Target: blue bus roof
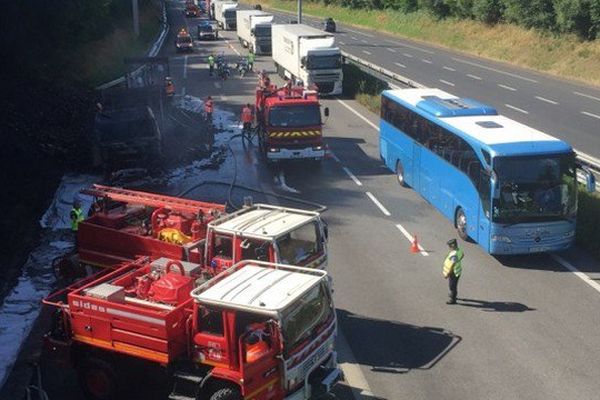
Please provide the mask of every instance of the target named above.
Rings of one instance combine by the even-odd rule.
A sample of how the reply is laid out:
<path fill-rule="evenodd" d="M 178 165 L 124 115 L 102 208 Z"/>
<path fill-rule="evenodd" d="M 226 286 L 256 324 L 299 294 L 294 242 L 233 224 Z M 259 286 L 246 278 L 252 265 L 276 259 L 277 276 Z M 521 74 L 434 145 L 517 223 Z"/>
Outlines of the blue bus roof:
<path fill-rule="evenodd" d="M 543 153 L 560 153 L 572 151 L 572 147 L 567 143 L 552 136 L 501 115 L 492 107 L 471 99 L 465 99 L 454 96 L 439 89 L 399 89 L 383 91 L 383 95 L 422 115 L 460 136 L 472 144 L 477 144 L 487 149 L 494 155 L 525 155 Z"/>

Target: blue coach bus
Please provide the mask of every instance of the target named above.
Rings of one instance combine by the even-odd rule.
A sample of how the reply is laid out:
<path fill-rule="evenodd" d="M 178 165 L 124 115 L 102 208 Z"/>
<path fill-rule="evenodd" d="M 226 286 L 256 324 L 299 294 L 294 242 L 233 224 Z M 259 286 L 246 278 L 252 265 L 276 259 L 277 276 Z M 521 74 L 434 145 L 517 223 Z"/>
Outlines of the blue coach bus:
<path fill-rule="evenodd" d="M 520 254 L 564 250 L 574 243 L 577 206 L 577 194 L 576 157 L 570 144 L 498 114 L 494 108 L 471 99 L 459 98 L 438 89 L 403 89 L 383 91 L 381 99 L 380 154 L 387 167 L 396 172 L 400 186 L 410 186 L 453 222 L 461 239 L 473 239 L 490 254 Z"/>

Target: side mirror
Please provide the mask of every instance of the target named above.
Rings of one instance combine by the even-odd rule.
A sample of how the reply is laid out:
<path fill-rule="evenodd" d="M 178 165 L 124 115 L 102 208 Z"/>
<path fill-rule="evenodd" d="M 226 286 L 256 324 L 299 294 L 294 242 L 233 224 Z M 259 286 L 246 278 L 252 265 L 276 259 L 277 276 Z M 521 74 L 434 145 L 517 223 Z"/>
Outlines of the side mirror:
<path fill-rule="evenodd" d="M 330 113 L 329 112 L 329 108 L 327 107 L 324 108 L 324 113 L 325 117 L 329 117 Z"/>
<path fill-rule="evenodd" d="M 329 240 L 328 239 L 328 225 L 324 220 L 323 223 L 323 233 L 325 241 Z"/>
<path fill-rule="evenodd" d="M 306 66 L 306 60 L 307 62 L 306 56 L 302 56 L 300 62 L 301 60 L 301 66 L 304 67 Z"/>
<path fill-rule="evenodd" d="M 255 28 L 252 28 L 250 31 L 251 35 L 254 36 L 255 34 Z"/>
<path fill-rule="evenodd" d="M 594 174 L 587 168 L 580 165 L 579 169 L 581 176 L 582 176 L 585 183 L 587 192 L 592 193 L 596 191 L 596 179 Z"/>

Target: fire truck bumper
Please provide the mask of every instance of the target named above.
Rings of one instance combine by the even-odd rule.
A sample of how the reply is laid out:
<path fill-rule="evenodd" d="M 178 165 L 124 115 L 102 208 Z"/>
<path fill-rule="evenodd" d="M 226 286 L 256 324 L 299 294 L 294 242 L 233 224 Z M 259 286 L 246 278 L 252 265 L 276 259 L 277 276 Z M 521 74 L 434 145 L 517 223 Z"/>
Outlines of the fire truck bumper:
<path fill-rule="evenodd" d="M 272 160 L 299 159 L 320 159 L 324 158 L 325 154 L 325 150 L 323 146 L 319 146 L 322 148 L 317 151 L 314 147 L 310 147 L 301 149 L 272 148 L 267 149 L 267 159 Z"/>
<path fill-rule="evenodd" d="M 338 367 L 329 367 L 321 366 L 313 372 L 309 378 L 309 382 L 311 386 L 311 398 L 317 398 L 331 392 L 334 385 L 341 380 L 343 380 L 343 372 Z"/>

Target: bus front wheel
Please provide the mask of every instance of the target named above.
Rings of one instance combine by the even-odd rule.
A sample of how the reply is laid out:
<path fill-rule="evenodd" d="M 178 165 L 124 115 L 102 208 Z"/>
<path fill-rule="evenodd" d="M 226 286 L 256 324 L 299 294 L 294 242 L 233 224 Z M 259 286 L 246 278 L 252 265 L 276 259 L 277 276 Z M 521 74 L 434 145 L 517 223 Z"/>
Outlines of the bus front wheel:
<path fill-rule="evenodd" d="M 467 219 L 465 214 L 462 208 L 459 208 L 456 213 L 455 221 L 455 225 L 457 232 L 459 236 L 462 240 L 468 241 L 467 224 Z"/>
<path fill-rule="evenodd" d="M 398 181 L 400 186 L 403 187 L 407 187 L 407 185 L 405 181 L 403 165 L 402 165 L 401 161 L 397 161 L 396 166 L 396 172 Z"/>

